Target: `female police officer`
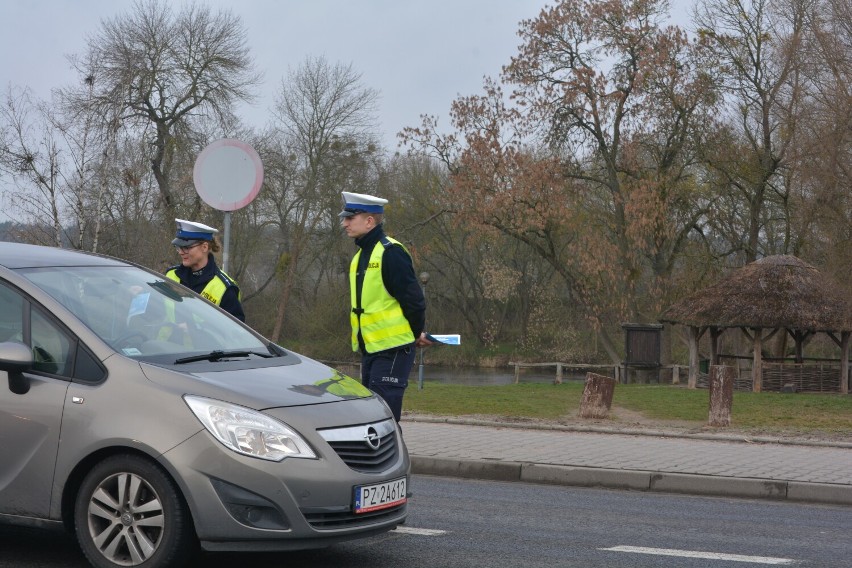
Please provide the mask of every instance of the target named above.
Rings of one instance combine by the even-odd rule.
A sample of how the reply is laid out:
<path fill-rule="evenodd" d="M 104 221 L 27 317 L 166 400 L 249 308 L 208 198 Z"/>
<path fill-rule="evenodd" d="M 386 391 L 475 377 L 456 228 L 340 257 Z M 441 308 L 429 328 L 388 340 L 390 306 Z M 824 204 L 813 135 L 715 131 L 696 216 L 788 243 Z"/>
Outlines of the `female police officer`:
<path fill-rule="evenodd" d="M 221 249 L 215 234 L 219 231 L 202 223 L 176 219 L 177 233 L 172 242 L 181 258 L 181 264 L 170 267 L 165 274 L 169 279 L 178 282 L 209 300 L 242 321 L 246 321 L 240 298 L 240 291 L 237 283 L 217 266 L 213 254 Z"/>

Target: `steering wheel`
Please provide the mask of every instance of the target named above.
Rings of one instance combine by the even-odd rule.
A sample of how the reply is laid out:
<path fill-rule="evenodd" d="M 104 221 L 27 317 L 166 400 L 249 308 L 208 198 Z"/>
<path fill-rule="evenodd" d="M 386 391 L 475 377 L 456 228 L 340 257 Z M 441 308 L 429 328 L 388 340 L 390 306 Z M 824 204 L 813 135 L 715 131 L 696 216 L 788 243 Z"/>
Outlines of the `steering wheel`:
<path fill-rule="evenodd" d="M 144 341 L 148 340 L 148 336 L 140 330 L 131 330 L 113 341 L 113 345 L 119 350 L 127 347 L 131 347 L 133 343 L 138 343 L 130 341 L 136 337 L 139 339 L 138 344 L 141 345 Z"/>
<path fill-rule="evenodd" d="M 174 322 L 167 321 L 159 324 L 157 330 L 157 338 L 162 340 L 171 342 L 180 345 L 183 343 L 184 334 L 187 333 L 187 329 L 183 326 Z M 164 333 L 167 331 L 168 329 L 168 333 Z"/>

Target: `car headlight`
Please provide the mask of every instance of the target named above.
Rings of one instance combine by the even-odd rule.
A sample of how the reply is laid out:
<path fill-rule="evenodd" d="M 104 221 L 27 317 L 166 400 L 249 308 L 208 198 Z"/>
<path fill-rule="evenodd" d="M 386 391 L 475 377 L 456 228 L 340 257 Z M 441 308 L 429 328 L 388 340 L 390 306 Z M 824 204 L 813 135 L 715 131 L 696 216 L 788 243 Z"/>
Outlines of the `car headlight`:
<path fill-rule="evenodd" d="M 240 406 L 224 402 L 185 394 L 184 399 L 191 410 L 209 432 L 227 447 L 240 454 L 272 461 L 281 461 L 287 457 L 300 458 L 316 458 L 317 456 L 302 437 L 288 426 L 262 413 Z"/>

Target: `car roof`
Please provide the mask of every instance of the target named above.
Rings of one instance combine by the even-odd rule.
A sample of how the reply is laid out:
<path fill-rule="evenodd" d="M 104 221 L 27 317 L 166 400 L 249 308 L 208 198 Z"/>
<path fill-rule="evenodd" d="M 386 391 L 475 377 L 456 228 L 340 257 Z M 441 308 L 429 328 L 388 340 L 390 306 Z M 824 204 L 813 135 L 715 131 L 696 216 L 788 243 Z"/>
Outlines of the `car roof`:
<path fill-rule="evenodd" d="M 127 266 L 128 264 L 117 259 L 91 253 L 58 248 L 18 243 L 0 242 L 0 265 L 12 269 L 71 266 Z"/>

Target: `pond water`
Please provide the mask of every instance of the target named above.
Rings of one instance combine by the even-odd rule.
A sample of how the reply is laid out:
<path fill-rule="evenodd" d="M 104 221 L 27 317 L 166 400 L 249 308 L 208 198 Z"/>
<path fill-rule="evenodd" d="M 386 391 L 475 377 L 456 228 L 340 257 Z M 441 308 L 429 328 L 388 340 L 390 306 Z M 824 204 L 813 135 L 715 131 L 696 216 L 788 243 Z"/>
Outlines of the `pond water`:
<path fill-rule="evenodd" d="M 494 368 L 452 368 L 436 366 L 430 366 L 426 364 L 423 368 L 423 374 L 424 382 L 432 381 L 444 383 L 467 385 L 503 385 L 515 383 L 514 367 Z M 519 382 L 553 383 L 556 377 L 556 368 L 542 369 L 520 369 Z M 571 380 L 584 380 L 585 373 L 573 374 L 563 370 L 563 382 Z M 419 379 L 419 365 L 416 364 L 410 376 L 409 383 L 416 383 Z"/>
<path fill-rule="evenodd" d="M 463 385 L 506 385 L 514 383 L 514 367 L 489 368 L 469 367 L 464 368 L 436 366 L 425 363 L 423 367 L 423 383 L 436 382 Z M 519 377 L 520 382 L 553 383 L 556 376 L 555 366 L 542 369 L 521 369 Z M 418 385 L 420 374 L 420 363 L 416 361 L 409 377 L 409 387 Z M 573 372 L 566 370 L 563 373 L 563 382 L 574 380 L 585 381 L 585 372 Z M 350 365 L 337 365 L 338 369 L 356 378 L 360 376 L 358 367 Z"/>

